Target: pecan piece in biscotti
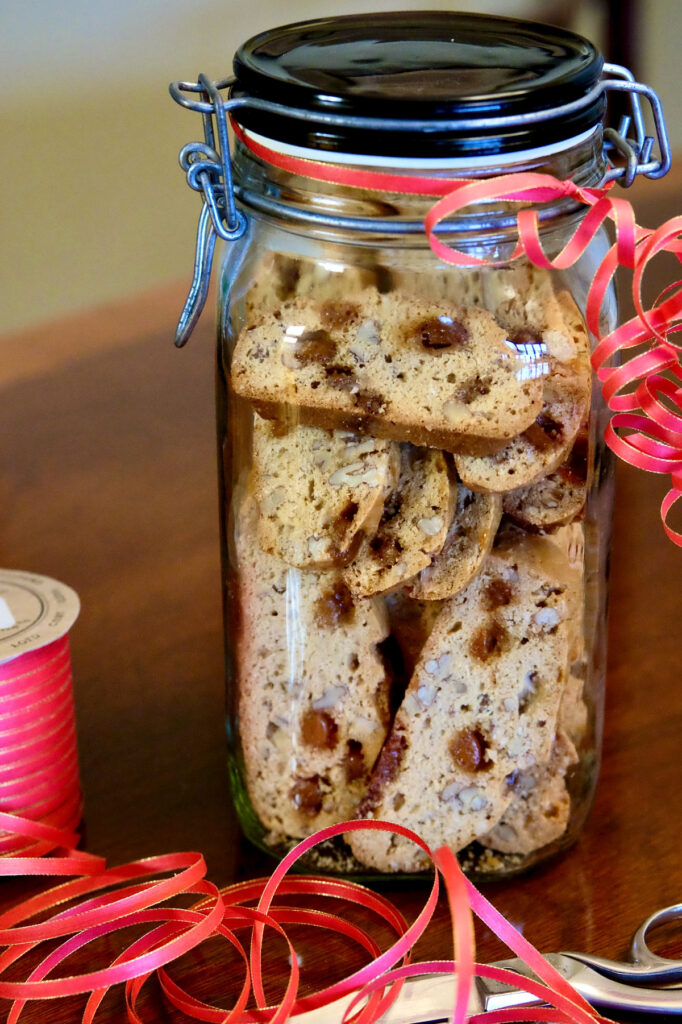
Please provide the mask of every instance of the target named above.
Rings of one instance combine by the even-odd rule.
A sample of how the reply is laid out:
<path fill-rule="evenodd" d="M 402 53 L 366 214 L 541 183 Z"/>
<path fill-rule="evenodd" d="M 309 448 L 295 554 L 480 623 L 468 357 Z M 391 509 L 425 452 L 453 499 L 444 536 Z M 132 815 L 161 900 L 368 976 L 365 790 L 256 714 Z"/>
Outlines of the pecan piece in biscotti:
<path fill-rule="evenodd" d="M 515 798 L 507 780 L 510 775 L 547 760 L 551 754 L 561 697 L 567 673 L 570 644 L 569 624 L 577 605 L 576 576 L 561 549 L 549 539 L 516 534 L 508 538 L 488 556 L 478 575 L 465 590 L 445 602 L 420 655 L 385 748 L 389 748 L 397 733 L 405 739 L 398 770 L 383 779 L 373 776 L 368 791 L 374 793 L 371 810 L 361 805 L 366 814 L 406 826 L 420 834 L 433 849 L 445 844 L 455 851 L 492 829 Z M 410 871 L 425 866 L 421 853 L 409 841 L 382 832 L 349 834 L 347 841 L 362 864 L 386 871 Z M 478 645 L 475 637 L 494 636 L 494 643 Z"/>

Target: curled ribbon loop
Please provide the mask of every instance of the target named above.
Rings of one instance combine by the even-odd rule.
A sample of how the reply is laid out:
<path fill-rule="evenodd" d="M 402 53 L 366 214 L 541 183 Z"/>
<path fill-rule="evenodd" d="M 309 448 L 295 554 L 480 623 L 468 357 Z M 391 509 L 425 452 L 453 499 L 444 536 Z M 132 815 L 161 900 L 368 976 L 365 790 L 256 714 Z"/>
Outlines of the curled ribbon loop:
<path fill-rule="evenodd" d="M 323 163 L 283 154 L 254 141 L 233 119 L 232 126 L 238 139 L 260 159 L 291 173 L 339 185 L 386 192 L 440 197 L 425 216 L 424 227 L 431 249 L 440 260 L 458 266 L 493 266 L 523 257 L 542 269 L 564 270 L 575 264 L 607 221 L 612 222 L 616 241 L 599 264 L 587 296 L 586 323 L 597 342 L 591 361 L 600 382 L 607 406 L 614 413 L 640 408 L 636 421 L 614 416 L 605 434 L 606 443 L 623 461 L 654 473 L 671 473 L 672 486 L 660 509 L 666 535 L 676 544 L 682 547 L 682 536 L 667 525 L 667 515 L 682 495 L 677 468 L 681 465 L 682 443 L 668 431 L 665 452 L 650 441 L 648 434 L 660 439 L 660 403 L 635 406 L 621 391 L 626 386 L 644 384 L 647 394 L 658 388 L 675 410 L 671 415 L 682 417 L 682 389 L 660 385 L 660 373 L 667 370 L 679 376 L 681 348 L 667 340 L 682 324 L 682 280 L 669 288 L 670 296 L 646 310 L 642 298 L 642 278 L 652 258 L 667 251 L 682 261 L 682 215 L 671 218 L 654 231 L 638 225 L 630 202 L 612 194 L 614 182 L 598 187 L 584 187 L 537 172 L 517 172 L 479 180 L 431 178 L 417 175 L 388 173 Z M 522 209 L 517 214 L 518 242 L 511 256 L 502 261 L 488 260 L 457 249 L 441 240 L 435 232 L 441 222 L 475 203 L 498 201 L 538 204 L 569 200 L 588 209 L 562 250 L 551 258 L 543 250 L 538 210 Z M 633 320 L 603 335 L 599 317 L 616 268 L 623 267 L 633 270 L 632 293 L 637 316 Z M 637 345 L 647 346 L 642 358 L 630 360 L 623 368 L 610 365 L 612 358 Z M 640 400 L 645 392 L 634 386 L 633 393 Z"/>

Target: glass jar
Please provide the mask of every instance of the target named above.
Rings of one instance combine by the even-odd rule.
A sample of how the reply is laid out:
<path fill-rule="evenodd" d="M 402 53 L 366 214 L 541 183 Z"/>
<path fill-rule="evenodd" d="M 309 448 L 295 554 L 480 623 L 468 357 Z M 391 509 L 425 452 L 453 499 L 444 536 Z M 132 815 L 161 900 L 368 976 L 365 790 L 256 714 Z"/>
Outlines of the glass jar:
<path fill-rule="evenodd" d="M 603 60 L 590 43 L 570 33 L 517 21 L 445 12 L 334 18 L 277 29 L 248 41 L 236 54 L 231 110 L 238 136 L 231 167 L 244 232 L 220 253 L 217 385 L 230 770 L 234 799 L 244 831 L 252 842 L 278 856 L 321 827 L 357 817 L 380 818 L 415 830 L 433 848 L 448 843 L 471 875 L 486 877 L 515 873 L 574 842 L 588 814 L 598 774 L 603 712 L 608 559 L 613 472 L 603 437 L 606 413 L 590 367 L 591 338 L 584 321 L 587 290 L 610 242 L 602 232 L 569 270 L 548 271 L 511 257 L 517 243 L 516 203 L 490 201 L 469 206 L 446 226 L 448 243 L 473 261 L 456 266 L 435 256 L 420 225 L 435 199 L 414 189 L 397 189 L 394 176 L 468 180 L 531 170 L 591 187 L 605 180 Z M 412 842 L 387 832 L 363 831 L 324 843 L 308 854 L 307 867 L 362 875 L 411 874 L 429 866 Z M 563 248 L 585 211 L 564 200 L 540 206 L 542 247 L 551 258 Z M 348 169 L 391 174 L 380 186 L 345 182 Z M 601 307 L 604 332 L 617 325 L 614 295 Z"/>

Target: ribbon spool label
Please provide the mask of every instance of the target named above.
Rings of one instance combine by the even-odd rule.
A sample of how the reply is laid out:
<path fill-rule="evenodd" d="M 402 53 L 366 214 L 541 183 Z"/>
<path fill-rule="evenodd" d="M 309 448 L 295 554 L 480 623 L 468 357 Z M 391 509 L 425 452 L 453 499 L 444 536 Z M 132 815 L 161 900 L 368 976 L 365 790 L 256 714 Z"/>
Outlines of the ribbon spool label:
<path fill-rule="evenodd" d="M 0 569 L 0 665 L 12 660 L 22 654 L 37 650 L 63 637 L 69 630 L 78 617 L 80 606 L 78 595 L 69 587 L 51 578 L 20 571 Z"/>

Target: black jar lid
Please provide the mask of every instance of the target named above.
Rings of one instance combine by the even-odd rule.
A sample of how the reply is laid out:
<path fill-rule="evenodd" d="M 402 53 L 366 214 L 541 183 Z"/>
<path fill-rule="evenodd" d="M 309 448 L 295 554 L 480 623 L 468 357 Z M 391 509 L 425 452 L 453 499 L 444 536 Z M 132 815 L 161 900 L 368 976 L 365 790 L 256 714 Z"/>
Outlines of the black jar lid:
<path fill-rule="evenodd" d="M 244 127 L 274 140 L 305 147 L 346 153 L 411 157 L 467 157 L 511 153 L 559 143 L 595 127 L 603 116 L 605 101 L 601 93 L 594 94 L 604 60 L 590 41 L 566 30 L 519 20 L 448 11 L 404 11 L 317 19 L 276 28 L 250 38 L 235 53 L 233 96 L 268 100 L 290 109 L 274 111 L 240 107 L 233 114 Z M 477 122 L 466 127 L 424 126 L 385 129 L 318 119 L 320 114 L 356 118 L 403 119 L 428 122 L 465 120 Z M 538 111 L 553 111 L 574 103 L 577 109 L 551 114 L 541 121 L 530 123 L 523 117 Z M 481 124 L 481 120 L 502 117 L 496 125 Z"/>

